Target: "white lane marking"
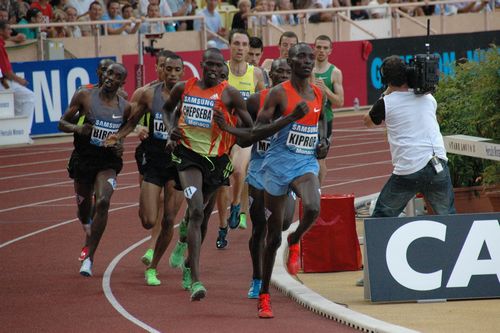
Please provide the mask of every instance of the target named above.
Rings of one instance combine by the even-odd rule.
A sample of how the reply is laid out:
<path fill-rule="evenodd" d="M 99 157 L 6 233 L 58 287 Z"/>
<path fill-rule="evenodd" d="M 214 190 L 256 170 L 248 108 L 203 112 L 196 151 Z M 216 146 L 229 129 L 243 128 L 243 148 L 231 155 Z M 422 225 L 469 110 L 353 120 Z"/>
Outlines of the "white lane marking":
<path fill-rule="evenodd" d="M 74 199 L 74 195 L 63 197 L 62 197 L 44 201 L 36 202 L 28 204 L 17 206 L 7 208 L 0 210 L 0 213 L 6 212 L 19 209 L 36 206 L 43 204 L 50 203 L 67 199 Z M 136 184 L 134 185 L 126 186 L 118 188 L 117 190 L 122 190 L 137 187 L 140 185 Z"/>
<path fill-rule="evenodd" d="M 340 167 L 327 169 L 327 171 L 334 171 L 348 169 L 355 168 L 359 168 L 372 165 L 385 164 L 392 164 L 391 160 L 382 160 L 384 161 L 380 161 L 369 163 L 352 164 L 344 167 Z"/>
<path fill-rule="evenodd" d="M 16 238 L 6 242 L 0 244 L 0 249 L 7 246 L 11 244 L 27 238 L 38 234 L 58 227 L 74 222 L 79 220 L 76 218 L 69 220 L 47 227 L 43 228 L 33 232 L 27 234 Z M 109 210 L 109 212 L 117 211 L 123 209 L 125 209 L 138 206 L 138 202 L 133 204 L 121 207 L 114 208 Z M 69 198 L 73 198 L 73 195 L 72 197 Z"/>
<path fill-rule="evenodd" d="M 33 176 L 43 175 L 56 173 L 61 172 L 67 172 L 66 168 L 60 168 L 56 170 L 54 170 L 41 172 L 29 173 L 24 173 L 16 175 L 4 177 L 1 177 L 0 180 L 6 180 L 18 178 L 23 178 Z M 123 162 L 124 166 L 126 164 L 135 163 L 135 158 L 134 160 L 126 161 Z"/>
<path fill-rule="evenodd" d="M 361 178 L 345 182 L 338 183 L 329 185 L 322 186 L 322 188 L 329 188 L 329 187 L 345 185 L 353 183 L 361 182 L 363 181 L 376 179 L 383 178 L 387 178 L 392 174 L 388 174 L 386 175 L 378 176 L 363 178 Z"/>
<path fill-rule="evenodd" d="M 376 141 L 372 141 L 357 143 L 353 143 L 341 145 L 336 145 L 334 144 L 332 145 L 330 150 L 340 148 L 357 146 L 364 145 L 372 145 L 376 143 L 383 143 L 388 141 L 386 140 L 378 140 Z M 335 141 L 335 137 L 333 140 Z"/>
<path fill-rule="evenodd" d="M 113 271 L 122 258 L 130 252 L 142 244 L 149 240 L 152 236 L 148 236 L 132 245 L 123 251 L 114 258 L 105 270 L 102 281 L 102 287 L 105 295 L 110 304 L 114 307 L 116 311 L 128 320 L 134 324 L 149 332 L 159 333 L 161 332 L 143 322 L 138 319 L 129 313 L 117 300 L 114 296 L 111 287 L 110 282 Z"/>
<path fill-rule="evenodd" d="M 385 149 L 383 150 L 371 151 L 359 153 L 349 154 L 339 155 L 328 157 L 325 159 L 328 160 L 342 158 L 347 157 L 364 156 L 362 155 L 376 154 L 380 153 L 389 152 L 389 149 Z"/>

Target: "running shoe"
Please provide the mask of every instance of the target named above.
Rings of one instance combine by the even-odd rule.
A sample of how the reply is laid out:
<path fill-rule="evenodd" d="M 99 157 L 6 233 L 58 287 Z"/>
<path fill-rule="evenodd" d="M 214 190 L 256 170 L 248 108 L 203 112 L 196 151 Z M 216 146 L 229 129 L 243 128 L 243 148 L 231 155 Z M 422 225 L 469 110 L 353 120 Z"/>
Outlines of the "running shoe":
<path fill-rule="evenodd" d="M 250 288 L 248 292 L 248 298 L 251 299 L 258 299 L 262 282 L 262 280 L 258 279 L 252 279 L 252 281 L 250 285 Z"/>
<path fill-rule="evenodd" d="M 84 260 L 83 261 L 80 270 L 80 275 L 87 277 L 91 277 L 92 275 L 92 262 L 90 258 L 88 257 Z"/>
<path fill-rule="evenodd" d="M 239 224 L 239 228 L 242 229 L 246 229 L 247 227 L 247 222 L 246 215 L 245 213 L 241 213 L 239 217 L 240 221 Z"/>
<path fill-rule="evenodd" d="M 298 272 L 300 268 L 299 259 L 299 243 L 294 244 L 290 244 L 290 235 L 288 238 L 288 252 L 287 269 L 290 275 L 296 275 Z"/>
<path fill-rule="evenodd" d="M 183 218 L 180 223 L 179 226 L 179 236 L 180 238 L 184 238 L 187 237 L 188 225 L 187 219 Z"/>
<path fill-rule="evenodd" d="M 84 261 L 87 257 L 88 256 L 89 250 L 88 246 L 84 246 L 81 251 L 80 255 L 78 259 L 80 262 Z"/>
<path fill-rule="evenodd" d="M 185 267 L 183 264 L 182 269 L 182 286 L 184 290 L 190 290 L 192 286 L 191 271 L 189 267 Z"/>
<path fill-rule="evenodd" d="M 240 204 L 235 205 L 231 204 L 230 209 L 230 215 L 227 221 L 230 228 L 232 229 L 236 229 L 238 226 L 240 222 L 238 216 L 239 218 L 240 208 Z"/>
<path fill-rule="evenodd" d="M 146 284 L 150 286 L 157 286 L 161 284 L 161 282 L 157 277 L 157 270 L 153 268 L 148 268 L 145 272 L 145 276 Z"/>
<path fill-rule="evenodd" d="M 170 267 L 174 268 L 181 267 L 182 264 L 184 260 L 184 255 L 187 249 L 187 243 L 178 241 L 174 249 L 169 258 L 169 263 Z"/>
<path fill-rule="evenodd" d="M 268 318 L 272 318 L 274 317 L 271 306 L 270 295 L 269 293 L 267 293 L 259 295 L 258 308 L 258 314 L 259 318 L 267 319 Z"/>
<path fill-rule="evenodd" d="M 206 289 L 200 281 L 193 283 L 191 287 L 191 301 L 199 301 L 205 297 L 207 292 Z"/>
<path fill-rule="evenodd" d="M 147 266 L 149 266 L 151 263 L 153 258 L 154 252 L 154 250 L 152 249 L 148 249 L 145 253 L 141 258 L 142 263 Z"/>
<path fill-rule="evenodd" d="M 227 246 L 228 242 L 226 238 L 228 230 L 227 226 L 226 228 L 219 228 L 219 232 L 218 237 L 216 241 L 216 245 L 217 249 L 223 249 Z"/>

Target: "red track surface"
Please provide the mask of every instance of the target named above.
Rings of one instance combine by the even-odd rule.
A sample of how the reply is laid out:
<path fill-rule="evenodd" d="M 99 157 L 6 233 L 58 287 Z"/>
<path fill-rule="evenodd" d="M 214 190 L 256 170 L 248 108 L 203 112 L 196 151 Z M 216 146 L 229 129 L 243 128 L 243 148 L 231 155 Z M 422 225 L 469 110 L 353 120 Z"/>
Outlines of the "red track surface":
<path fill-rule="evenodd" d="M 188 293 L 180 288 L 181 271 L 169 268 L 166 257 L 160 264 L 159 271 L 162 285 L 158 287 L 146 287 L 143 276 L 144 266 L 139 260 L 146 248 L 146 243 L 141 243 L 149 234 L 141 227 L 137 214 L 138 191 L 136 166 L 132 156 L 137 140 L 133 137 L 127 141 L 124 168 L 118 179 L 119 186 L 112 199 L 108 225 L 96 254 L 92 278 L 81 277 L 78 273 L 80 265 L 77 259 L 83 240 L 83 233 L 76 219 L 73 185 L 64 170 L 72 148 L 71 143 L 36 145 L 0 150 L 0 332 L 138 332 L 147 329 L 168 332 L 350 332 L 354 330 L 310 312 L 273 288 L 272 297 L 275 320 L 257 320 L 256 301 L 247 299 L 246 294 L 251 276 L 251 263 L 247 247 L 250 230 L 239 230 L 229 233 L 229 248 L 223 251 L 214 249 L 218 220 L 213 217 L 201 256 L 201 278 L 208 290 L 207 298 L 200 302 L 190 302 Z M 334 124 L 335 140 L 327 161 L 329 172 L 323 187 L 323 193 L 353 193 L 358 197 L 379 191 L 392 170 L 384 132 L 363 130 L 361 116 L 336 117 Z M 120 314 L 109 302 L 102 287 L 110 280 L 110 291 L 122 308 L 145 325 L 141 328 Z"/>

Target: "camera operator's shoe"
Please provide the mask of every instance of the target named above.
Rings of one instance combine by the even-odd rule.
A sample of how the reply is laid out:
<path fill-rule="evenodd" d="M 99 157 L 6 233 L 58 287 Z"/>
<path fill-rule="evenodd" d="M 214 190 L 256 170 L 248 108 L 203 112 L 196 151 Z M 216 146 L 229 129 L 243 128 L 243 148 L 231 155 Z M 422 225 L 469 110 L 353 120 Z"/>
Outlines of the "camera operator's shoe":
<path fill-rule="evenodd" d="M 235 229 L 239 226 L 240 220 L 239 221 L 240 209 L 240 204 L 235 205 L 231 204 L 230 209 L 230 215 L 227 221 L 229 226 L 231 229 Z"/>
<path fill-rule="evenodd" d="M 218 237 L 216 241 L 216 245 L 217 249 L 223 249 L 227 246 L 228 242 L 226 238 L 227 237 L 228 227 L 224 228 L 219 228 L 219 230 Z"/>

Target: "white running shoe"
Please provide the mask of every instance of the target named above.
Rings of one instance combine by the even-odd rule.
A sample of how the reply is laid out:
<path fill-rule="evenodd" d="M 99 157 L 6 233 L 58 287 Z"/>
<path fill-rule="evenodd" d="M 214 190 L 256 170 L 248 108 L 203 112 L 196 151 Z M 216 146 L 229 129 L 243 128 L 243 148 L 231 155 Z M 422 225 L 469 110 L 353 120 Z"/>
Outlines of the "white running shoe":
<path fill-rule="evenodd" d="M 80 270 L 80 274 L 83 276 L 87 277 L 91 277 L 92 275 L 92 262 L 88 256 L 82 263 Z"/>

